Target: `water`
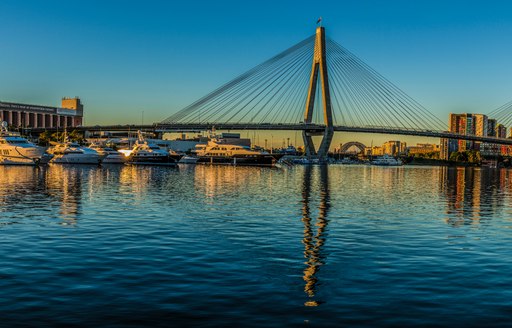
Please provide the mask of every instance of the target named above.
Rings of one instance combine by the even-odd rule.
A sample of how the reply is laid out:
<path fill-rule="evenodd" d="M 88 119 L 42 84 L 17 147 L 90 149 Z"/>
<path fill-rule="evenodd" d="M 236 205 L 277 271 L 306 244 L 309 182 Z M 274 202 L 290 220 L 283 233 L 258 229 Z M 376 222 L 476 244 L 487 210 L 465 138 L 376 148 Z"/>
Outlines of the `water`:
<path fill-rule="evenodd" d="M 171 168 L 115 166 L 92 166 L 70 167 L 53 165 L 46 168 L 0 167 L 0 326 L 92 326 L 96 327 L 183 326 L 369 326 L 373 327 L 418 326 L 510 326 L 512 322 L 512 256 L 511 248 L 512 224 L 511 171 L 470 168 L 403 167 L 393 168 L 357 166 L 299 167 L 284 169 L 206 166 Z"/>

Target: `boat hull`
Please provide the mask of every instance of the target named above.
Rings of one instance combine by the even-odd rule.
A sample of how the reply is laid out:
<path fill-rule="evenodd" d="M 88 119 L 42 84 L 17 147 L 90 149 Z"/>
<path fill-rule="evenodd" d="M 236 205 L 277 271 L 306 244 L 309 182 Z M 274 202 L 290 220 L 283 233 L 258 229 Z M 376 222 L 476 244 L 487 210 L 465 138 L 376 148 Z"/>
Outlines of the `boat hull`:
<path fill-rule="evenodd" d="M 124 164 L 126 161 L 126 157 L 123 155 L 115 155 L 109 154 L 111 155 L 108 155 L 103 159 L 102 164 Z"/>
<path fill-rule="evenodd" d="M 0 165 L 37 165 L 38 163 L 38 159 L 20 157 L 16 157 L 0 156 Z"/>
<path fill-rule="evenodd" d="M 175 166 L 177 165 L 177 161 L 169 156 L 154 156 L 156 157 L 148 156 L 130 156 L 127 161 L 127 164 L 134 165 L 147 165 L 170 166 Z"/>
<path fill-rule="evenodd" d="M 199 159 L 198 157 L 187 156 L 183 156 L 178 162 L 178 164 L 196 164 Z"/>
<path fill-rule="evenodd" d="M 26 165 L 30 166 L 41 165 L 47 164 L 52 158 L 54 156 L 47 154 L 43 154 L 42 156 L 38 157 L 32 157 L 10 156 L 0 156 L 0 165 Z"/>
<path fill-rule="evenodd" d="M 196 164 L 205 164 L 228 165 L 255 166 L 274 166 L 276 162 L 275 158 L 271 156 L 261 156 L 239 157 L 209 156 L 202 156 L 197 160 Z"/>
<path fill-rule="evenodd" d="M 92 154 L 88 155 L 78 154 L 67 154 L 63 155 L 55 155 L 53 159 L 49 162 L 59 164 L 94 164 L 96 165 L 101 164 L 102 158 L 101 156 Z"/>

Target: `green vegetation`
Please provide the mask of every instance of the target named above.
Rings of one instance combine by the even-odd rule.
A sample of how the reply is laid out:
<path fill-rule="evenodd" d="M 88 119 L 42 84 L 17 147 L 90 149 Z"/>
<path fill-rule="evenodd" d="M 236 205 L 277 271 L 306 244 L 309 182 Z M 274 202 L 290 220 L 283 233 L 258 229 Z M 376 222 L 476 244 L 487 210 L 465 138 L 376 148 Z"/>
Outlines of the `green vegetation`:
<path fill-rule="evenodd" d="M 45 131 L 39 135 L 39 139 L 38 143 L 41 145 L 49 145 L 51 141 L 52 142 L 60 142 L 64 141 L 64 136 L 65 132 L 56 132 L 52 133 L 48 131 Z M 67 140 L 80 143 L 86 142 L 82 134 L 76 130 L 71 131 L 73 132 L 67 133 Z"/>
<path fill-rule="evenodd" d="M 475 150 L 469 150 L 467 151 L 463 151 L 451 152 L 449 160 L 452 161 L 457 162 L 461 162 L 473 164 L 481 164 L 481 160 L 482 160 L 480 152 Z"/>
<path fill-rule="evenodd" d="M 414 154 L 414 158 L 418 158 L 433 159 L 439 159 L 440 152 L 438 151 L 431 151 L 433 152 L 421 153 Z"/>

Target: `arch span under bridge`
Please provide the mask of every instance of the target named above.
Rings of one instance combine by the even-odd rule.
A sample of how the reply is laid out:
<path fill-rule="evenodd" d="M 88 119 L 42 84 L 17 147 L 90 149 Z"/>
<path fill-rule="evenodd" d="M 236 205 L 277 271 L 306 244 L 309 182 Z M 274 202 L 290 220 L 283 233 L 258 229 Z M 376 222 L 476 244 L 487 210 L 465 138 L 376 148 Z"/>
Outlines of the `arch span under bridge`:
<path fill-rule="evenodd" d="M 360 142 L 354 141 L 353 141 L 343 144 L 340 150 L 341 153 L 347 153 L 350 148 L 352 147 L 356 147 L 359 151 L 359 152 L 363 152 L 366 147 L 365 145 Z"/>

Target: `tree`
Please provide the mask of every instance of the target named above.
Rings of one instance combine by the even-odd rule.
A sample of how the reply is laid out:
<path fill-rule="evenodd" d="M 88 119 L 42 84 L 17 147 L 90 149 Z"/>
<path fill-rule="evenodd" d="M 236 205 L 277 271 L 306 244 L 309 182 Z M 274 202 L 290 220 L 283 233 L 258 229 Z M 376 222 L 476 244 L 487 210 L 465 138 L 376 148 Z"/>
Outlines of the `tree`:
<path fill-rule="evenodd" d="M 42 132 L 39 136 L 38 144 L 43 145 L 48 145 L 52 139 L 52 133 L 48 131 Z"/>
<path fill-rule="evenodd" d="M 76 130 L 73 130 L 72 132 L 68 134 L 68 136 L 69 140 L 74 141 L 79 143 L 83 143 L 85 140 L 82 134 Z"/>
<path fill-rule="evenodd" d="M 481 160 L 481 155 L 479 151 L 473 150 L 471 150 L 466 152 L 467 154 L 467 159 L 469 163 L 480 164 Z"/>

